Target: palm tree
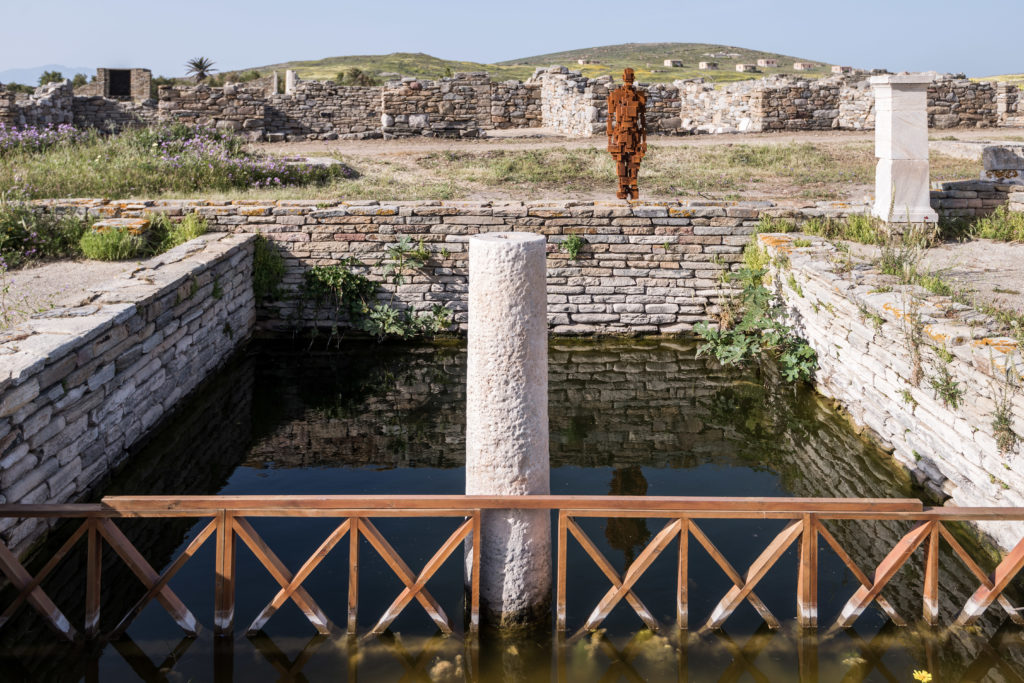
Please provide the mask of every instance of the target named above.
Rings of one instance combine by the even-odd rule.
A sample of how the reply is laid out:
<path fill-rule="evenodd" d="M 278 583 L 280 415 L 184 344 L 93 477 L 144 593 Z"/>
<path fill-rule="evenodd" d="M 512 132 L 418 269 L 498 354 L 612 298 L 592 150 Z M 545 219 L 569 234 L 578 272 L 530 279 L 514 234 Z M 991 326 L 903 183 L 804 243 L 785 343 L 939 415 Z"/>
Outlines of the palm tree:
<path fill-rule="evenodd" d="M 192 76 L 197 83 L 207 78 L 213 72 L 217 70 L 213 68 L 214 62 L 206 57 L 199 57 L 188 60 L 185 65 L 187 68 L 188 75 Z"/>

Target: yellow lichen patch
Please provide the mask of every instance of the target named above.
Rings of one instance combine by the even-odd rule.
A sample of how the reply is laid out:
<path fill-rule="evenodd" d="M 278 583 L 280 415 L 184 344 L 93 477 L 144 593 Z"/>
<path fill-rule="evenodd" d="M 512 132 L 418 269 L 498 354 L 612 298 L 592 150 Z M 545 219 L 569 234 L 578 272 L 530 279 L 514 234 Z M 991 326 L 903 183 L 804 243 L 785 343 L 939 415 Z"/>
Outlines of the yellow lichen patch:
<path fill-rule="evenodd" d="M 948 335 L 947 335 L 934 331 L 931 326 L 924 326 L 923 331 L 928 337 L 939 343 L 944 345 L 948 339 Z"/>
<path fill-rule="evenodd" d="M 98 221 L 92 225 L 92 231 L 101 233 L 112 229 L 119 230 L 123 229 L 134 235 L 140 235 L 146 232 L 149 228 L 151 224 L 149 220 L 138 218 L 116 218 Z"/>
<path fill-rule="evenodd" d="M 678 217 L 689 218 L 694 216 L 695 212 L 693 209 L 677 207 L 669 206 L 669 216 L 674 217 Z"/>
<path fill-rule="evenodd" d="M 906 312 L 897 308 L 891 303 L 886 303 L 882 305 L 883 310 L 890 312 L 899 319 L 906 319 L 910 317 Z"/>
<path fill-rule="evenodd" d="M 237 211 L 238 215 L 249 216 L 262 216 L 269 215 L 271 211 L 270 207 L 258 206 L 241 206 Z"/>
<path fill-rule="evenodd" d="M 761 244 L 765 246 L 774 248 L 785 254 L 789 253 L 793 250 L 792 243 L 793 239 L 787 235 L 774 233 L 758 234 L 758 239 Z"/>
<path fill-rule="evenodd" d="M 1002 353 L 1007 354 L 1013 353 L 1018 347 L 1018 343 L 1014 340 L 1006 338 L 982 338 L 972 342 L 977 348 L 986 347 L 994 349 Z"/>

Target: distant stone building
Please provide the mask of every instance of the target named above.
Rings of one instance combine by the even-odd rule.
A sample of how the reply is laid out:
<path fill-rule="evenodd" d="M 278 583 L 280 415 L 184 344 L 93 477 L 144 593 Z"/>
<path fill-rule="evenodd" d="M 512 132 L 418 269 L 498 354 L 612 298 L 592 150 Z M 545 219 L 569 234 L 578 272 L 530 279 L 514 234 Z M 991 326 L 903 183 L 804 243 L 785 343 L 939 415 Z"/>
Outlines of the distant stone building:
<path fill-rule="evenodd" d="M 813 70 L 817 66 L 815 63 L 807 62 L 795 62 L 793 65 L 793 69 L 796 71 L 804 71 Z"/>
<path fill-rule="evenodd" d="M 718 70 L 718 62 L 701 61 L 703 62 L 699 62 L 699 70 Z"/>
<path fill-rule="evenodd" d="M 762 58 L 757 60 L 757 66 L 762 68 L 771 67 L 778 67 L 778 60 L 774 58 Z"/>
<path fill-rule="evenodd" d="M 741 64 L 736 64 L 735 69 L 737 72 L 746 73 L 754 73 L 758 72 L 758 68 L 756 64 L 751 64 L 739 63 Z"/>
<path fill-rule="evenodd" d="M 663 61 L 663 66 L 670 67 L 679 68 L 684 66 L 683 61 L 681 60 L 667 59 Z"/>
<path fill-rule="evenodd" d="M 128 100 L 139 102 L 150 98 L 152 75 L 150 69 L 136 68 L 122 69 L 98 68 L 95 79 L 91 82 L 74 90 L 76 96 L 98 96 L 116 100 Z"/>
<path fill-rule="evenodd" d="M 847 66 L 834 65 L 830 67 L 833 74 L 846 74 L 851 73 L 854 71 L 853 67 Z"/>
<path fill-rule="evenodd" d="M 599 64 L 599 60 L 588 58 L 581 58 L 576 60 L 578 65 Z"/>

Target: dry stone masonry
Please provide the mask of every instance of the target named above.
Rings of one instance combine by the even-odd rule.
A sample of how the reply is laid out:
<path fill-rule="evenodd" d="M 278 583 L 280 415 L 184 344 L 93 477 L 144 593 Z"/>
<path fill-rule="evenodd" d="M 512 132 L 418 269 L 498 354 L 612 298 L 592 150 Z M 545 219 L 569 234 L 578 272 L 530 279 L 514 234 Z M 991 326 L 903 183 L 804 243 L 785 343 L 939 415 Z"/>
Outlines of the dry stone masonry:
<path fill-rule="evenodd" d="M 114 87 L 112 74 L 130 70 L 100 70 L 97 80 L 72 92 L 70 84 L 42 86 L 32 97 L 16 97 L 0 88 L 0 124 L 33 125 L 64 122 L 110 130 L 160 121 L 206 122 L 240 132 L 253 139 L 290 140 L 412 136 L 480 137 L 486 130 L 545 126 L 572 138 L 603 134 L 607 93 L 615 85 L 610 75 L 591 79 L 560 65 L 539 69 L 526 81 L 494 81 L 484 72 L 460 73 L 434 81 L 411 78 L 389 81 L 382 86 L 343 86 L 331 81 L 302 81 L 289 70 L 284 94 L 278 94 L 276 72 L 252 82 L 214 87 L 204 85 L 160 86 L 158 104 L 148 98 L 149 71 L 135 68 L 119 79 L 131 85 Z M 785 130 L 868 129 L 874 127 L 874 99 L 863 74 L 841 74 L 818 80 L 780 76 L 720 85 L 699 79 L 668 84 L 637 84 L 648 93 L 647 120 L 651 134 L 735 133 Z M 1024 125 L 1018 87 L 1009 83 L 973 82 L 959 75 L 929 73 L 927 114 L 930 127 Z"/>
<path fill-rule="evenodd" d="M 1024 394 L 1021 387 L 1024 365 L 1021 347 L 994 319 L 913 285 L 901 285 L 864 264 L 849 270 L 832 245 L 814 238 L 812 247 L 795 248 L 792 235 L 760 235 L 759 239 L 776 259 L 776 289 L 789 307 L 791 320 L 817 352 L 820 367 L 815 380 L 821 392 L 841 403 L 856 424 L 868 428 L 922 484 L 958 506 L 1024 506 L 1024 470 L 1020 467 L 1021 444 L 1001 451 L 993 424 L 996 410 L 1002 403 L 1015 434 L 1024 434 Z M 1024 529 L 1024 524 L 978 524 L 1004 548 L 1013 547 Z M 943 378 L 958 385 L 962 395 L 954 401 L 938 392 Z"/>
<path fill-rule="evenodd" d="M 77 305 L 54 309 L 0 333 L 0 503 L 63 503 L 81 500 L 126 459 L 133 445 L 252 333 L 255 308 L 251 282 L 252 236 L 211 233 L 139 264 L 124 276 L 88 292 Z M 46 527 L 43 519 L 0 520 L 0 532 L 13 551 L 20 552 Z"/>

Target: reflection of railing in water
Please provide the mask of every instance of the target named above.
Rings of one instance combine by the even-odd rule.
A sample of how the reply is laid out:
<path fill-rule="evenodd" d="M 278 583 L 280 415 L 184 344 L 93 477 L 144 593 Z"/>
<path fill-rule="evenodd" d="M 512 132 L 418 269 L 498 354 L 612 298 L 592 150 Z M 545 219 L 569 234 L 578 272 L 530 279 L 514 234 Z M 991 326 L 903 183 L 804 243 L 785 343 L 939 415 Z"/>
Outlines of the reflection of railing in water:
<path fill-rule="evenodd" d="M 452 622 L 426 588 L 427 581 L 462 543 L 479 534 L 482 509 L 558 509 L 557 626 L 566 629 L 567 540 L 574 536 L 612 584 L 579 632 L 594 631 L 618 602 L 625 599 L 651 630 L 660 626 L 632 589 L 653 561 L 673 541 L 679 540 L 677 625 L 684 630 L 689 626 L 687 579 L 690 537 L 700 544 L 734 584 L 713 611 L 702 630 L 719 629 L 743 600 L 751 603 L 771 629 L 781 624 L 754 592 L 754 588 L 788 548 L 799 541 L 797 620 L 805 628 L 817 627 L 817 574 L 819 537 L 831 547 L 862 586 L 847 602 L 832 630 L 849 627 L 873 601 L 899 626 L 907 622 L 882 596 L 882 590 L 919 547 L 926 546 L 923 619 L 933 625 L 938 619 L 939 548 L 943 539 L 981 584 L 960 612 L 957 625 L 971 625 L 996 601 L 1017 625 L 1024 620 L 1002 593 L 1024 565 L 1024 539 L 1006 555 L 990 578 L 944 526 L 948 522 L 972 520 L 1024 520 L 1024 508 L 925 508 L 914 499 L 720 498 L 611 496 L 171 496 L 109 497 L 94 505 L 2 505 L 0 517 L 81 518 L 83 523 L 33 578 L 1 542 L 0 567 L 19 594 L 0 616 L 0 629 L 24 602 L 31 604 L 61 635 L 73 640 L 78 631 L 46 594 L 40 583 L 83 537 L 87 542 L 84 636 L 99 636 L 101 550 L 106 541 L 148 590 L 108 635 L 118 637 L 151 600 L 156 599 L 188 635 L 198 633 L 198 621 L 169 587 L 169 581 L 211 537 L 216 545 L 215 631 L 219 634 L 233 633 L 236 537 L 249 548 L 280 586 L 277 593 L 248 628 L 256 634 L 287 600 L 295 602 L 321 635 L 335 631 L 331 621 L 301 584 L 347 534 L 350 542 L 349 569 L 348 633 L 355 634 L 358 603 L 359 537 L 367 539 L 405 586 L 370 632 L 381 634 L 407 605 L 417 599 L 443 633 L 453 632 Z M 159 575 L 115 524 L 117 518 L 197 518 L 209 521 L 179 556 Z M 573 519 L 582 517 L 665 518 L 668 522 L 620 576 Z M 249 518 L 338 518 L 338 525 L 294 575 L 254 530 Z M 373 524 L 370 518 L 465 518 L 418 574 L 413 572 Z M 697 519 L 774 519 L 790 521 L 742 575 L 735 569 L 702 531 Z M 836 540 L 824 522 L 843 519 L 912 521 L 916 523 L 868 577 Z M 477 629 L 479 609 L 479 558 L 472 554 L 469 598 L 470 632 Z"/>

